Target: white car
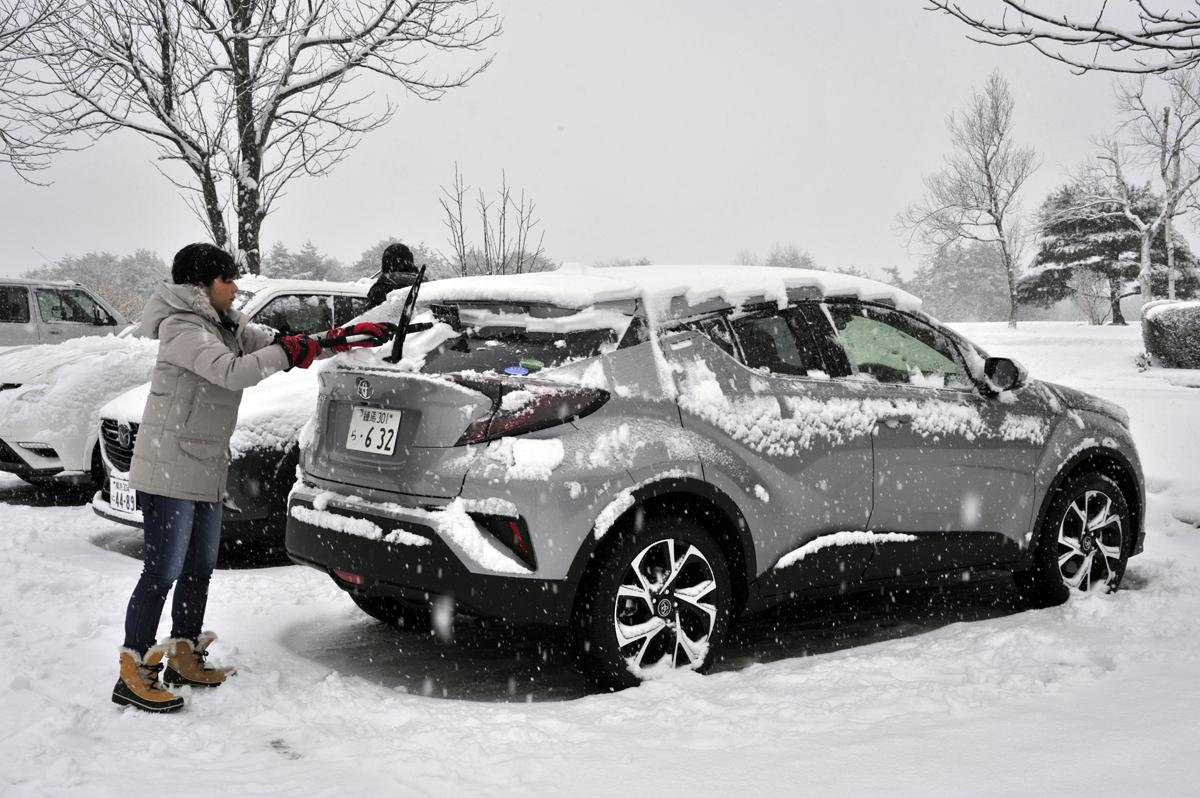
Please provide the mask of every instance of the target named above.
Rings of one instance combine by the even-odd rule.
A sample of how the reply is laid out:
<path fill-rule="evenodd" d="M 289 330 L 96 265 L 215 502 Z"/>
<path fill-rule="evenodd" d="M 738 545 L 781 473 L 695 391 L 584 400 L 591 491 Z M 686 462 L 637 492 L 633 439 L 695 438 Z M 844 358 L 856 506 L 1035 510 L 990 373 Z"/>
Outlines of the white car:
<path fill-rule="evenodd" d="M 298 462 L 298 440 L 317 403 L 319 389 L 317 367 L 276 373 L 244 392 L 229 449 L 230 459 L 222 537 L 228 547 L 247 542 L 281 543 L 285 524 L 286 498 L 294 481 Z M 92 499 L 92 509 L 104 518 L 133 526 L 142 526 L 143 520 L 135 492 L 129 485 L 128 473 L 138 430 L 151 384 L 144 383 L 111 400 L 100 411 L 101 451 L 108 478 Z"/>
<path fill-rule="evenodd" d="M 105 479 L 98 439 L 100 409 L 111 399 L 148 380 L 157 354 L 157 342 L 141 338 L 138 324 L 118 336 L 93 336 L 51 345 L 16 347 L 6 352 L 0 349 L 0 470 L 11 472 L 27 481 L 38 482 L 57 477 L 65 481 L 101 484 Z M 370 282 L 331 282 L 241 277 L 235 305 L 255 322 L 286 333 L 319 333 L 363 313 Z"/>

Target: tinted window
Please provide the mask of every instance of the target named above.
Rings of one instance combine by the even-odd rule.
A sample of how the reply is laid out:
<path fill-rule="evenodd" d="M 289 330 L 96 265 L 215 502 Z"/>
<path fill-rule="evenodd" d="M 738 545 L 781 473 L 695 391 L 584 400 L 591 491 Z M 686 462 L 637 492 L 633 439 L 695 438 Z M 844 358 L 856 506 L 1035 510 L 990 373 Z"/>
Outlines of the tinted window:
<path fill-rule="evenodd" d="M 687 327 L 704 335 L 729 355 L 736 358 L 731 332 L 722 318 L 714 317 L 689 323 Z"/>
<path fill-rule="evenodd" d="M 28 323 L 30 319 L 28 292 L 26 288 L 17 286 L 0 286 L 0 323 Z"/>
<path fill-rule="evenodd" d="M 115 320 L 84 291 L 77 289 L 38 289 L 34 291 L 39 310 L 39 317 L 46 322 L 68 322 L 88 324 L 115 324 Z"/>
<path fill-rule="evenodd" d="M 829 310 L 848 358 L 857 375 L 869 377 L 880 382 L 912 384 L 927 387 L 970 387 L 971 383 L 960 363 L 960 358 L 949 338 L 927 324 L 903 313 L 874 306 L 849 303 L 830 303 Z"/>
<path fill-rule="evenodd" d="M 368 307 L 368 301 L 365 297 L 343 296 L 334 296 L 335 310 L 335 324 L 343 324 L 365 312 Z"/>
<path fill-rule="evenodd" d="M 740 318 L 732 321 L 732 326 L 740 344 L 746 365 L 755 368 L 763 368 L 774 373 L 805 376 L 811 371 L 824 372 L 824 364 L 818 347 L 802 318 L 793 310 L 787 317 L 780 313 L 757 314 Z"/>
<path fill-rule="evenodd" d="M 294 334 L 298 333 L 313 334 L 323 332 L 334 326 L 332 317 L 330 297 L 324 295 L 304 294 L 278 296 L 256 314 L 253 320 L 257 323 L 271 327 L 283 334 Z"/>

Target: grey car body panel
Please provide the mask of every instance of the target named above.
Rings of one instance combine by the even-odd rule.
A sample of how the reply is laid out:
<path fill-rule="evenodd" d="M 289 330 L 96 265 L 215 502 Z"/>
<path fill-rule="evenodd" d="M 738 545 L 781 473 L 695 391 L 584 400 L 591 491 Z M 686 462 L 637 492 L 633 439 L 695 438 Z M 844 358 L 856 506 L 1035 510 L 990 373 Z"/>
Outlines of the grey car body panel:
<path fill-rule="evenodd" d="M 537 560 L 537 570 L 502 577 L 563 586 L 555 601 L 572 596 L 590 558 L 648 500 L 670 492 L 715 504 L 743 546 L 749 604 L 758 607 L 799 590 L 844 590 L 851 584 L 974 567 L 1020 566 L 1062 468 L 1091 445 L 1128 464 L 1141 507 L 1141 472 L 1131 438 L 1112 404 L 1034 380 L 998 396 L 986 386 L 943 388 L 813 376 L 795 377 L 751 369 L 700 332 L 679 326 L 703 311 L 729 312 L 722 303 L 708 300 L 704 308 L 676 301 L 654 339 L 536 375 L 539 380 L 603 387 L 611 398 L 587 417 L 520 436 L 519 441 L 558 442 L 563 455 L 548 477 L 514 475 L 506 459 L 515 444 L 511 438 L 472 446 L 449 445 L 487 406 L 487 397 L 472 398 L 456 386 L 444 395 L 422 382 L 447 384 L 435 375 L 406 382 L 404 375 L 379 375 L 380 386 L 396 380 L 391 400 L 404 411 L 422 412 L 409 385 L 446 413 L 446 424 L 422 439 L 438 446 L 409 446 L 401 465 L 391 470 L 337 451 L 346 429 L 337 404 L 352 404 L 355 371 L 343 367 L 323 378 L 319 433 L 303 459 L 304 480 L 313 488 L 353 494 L 371 502 L 440 508 L 456 497 L 476 507 L 498 498 L 512 504 L 526 524 Z M 702 366 L 735 402 L 733 411 L 717 416 L 688 401 L 689 383 Z M 878 533 L 870 542 L 819 548 L 797 565 L 777 569 L 780 558 L 826 535 L 855 531 Z M 756 411 L 794 424 L 793 441 L 758 438 L 738 428 Z M 487 580 L 497 574 L 463 556 L 464 569 Z M 969 343 L 921 314 L 960 348 Z M 902 542 L 879 542 L 879 534 L 913 535 Z M 963 363 L 979 361 L 977 346 Z"/>

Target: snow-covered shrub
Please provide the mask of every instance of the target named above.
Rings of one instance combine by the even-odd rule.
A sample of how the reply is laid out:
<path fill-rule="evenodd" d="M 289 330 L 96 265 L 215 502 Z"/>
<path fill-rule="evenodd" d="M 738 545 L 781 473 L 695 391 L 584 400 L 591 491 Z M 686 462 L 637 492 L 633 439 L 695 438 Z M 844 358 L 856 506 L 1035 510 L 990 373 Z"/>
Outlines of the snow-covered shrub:
<path fill-rule="evenodd" d="M 1142 327 L 1144 344 L 1147 352 L 1160 366 L 1171 368 L 1200 369 L 1200 301 L 1161 300 L 1145 304 L 1142 311 Z"/>

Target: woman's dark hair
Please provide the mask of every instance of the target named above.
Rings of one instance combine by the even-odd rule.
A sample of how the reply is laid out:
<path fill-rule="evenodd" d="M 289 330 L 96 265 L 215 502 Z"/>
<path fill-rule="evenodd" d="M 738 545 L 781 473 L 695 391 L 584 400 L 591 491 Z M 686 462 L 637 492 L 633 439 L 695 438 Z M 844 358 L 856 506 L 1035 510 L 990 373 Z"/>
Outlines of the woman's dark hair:
<path fill-rule="evenodd" d="M 415 272 L 413 255 L 409 247 L 401 243 L 395 243 L 388 246 L 382 254 L 381 267 L 383 272 Z"/>
<path fill-rule="evenodd" d="M 232 280 L 239 276 L 240 272 L 232 256 L 220 248 L 208 243 L 192 243 L 179 250 L 174 257 L 172 268 L 172 279 L 175 284 L 184 284 L 188 283 L 209 286 L 216 278 L 221 277 L 227 280 Z"/>

